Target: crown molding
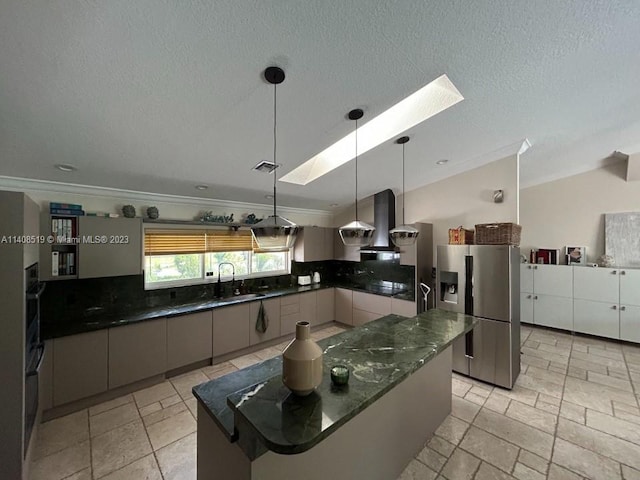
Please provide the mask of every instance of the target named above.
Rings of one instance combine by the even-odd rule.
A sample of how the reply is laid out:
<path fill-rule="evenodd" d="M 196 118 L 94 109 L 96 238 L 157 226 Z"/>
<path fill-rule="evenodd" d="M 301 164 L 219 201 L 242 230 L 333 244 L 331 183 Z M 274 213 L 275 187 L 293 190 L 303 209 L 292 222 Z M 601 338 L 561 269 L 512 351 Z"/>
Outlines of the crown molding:
<path fill-rule="evenodd" d="M 216 199 L 134 191 L 108 187 L 83 185 L 60 182 L 4 176 L 0 176 L 0 189 L 12 191 L 28 191 L 40 193 L 55 193 L 81 195 L 92 197 L 116 198 L 121 202 L 142 202 L 153 203 L 162 202 L 176 205 L 209 206 L 220 207 L 235 210 L 264 210 L 269 211 L 273 208 L 272 204 L 262 204 Z M 314 216 L 333 216 L 333 211 L 296 208 L 278 205 L 278 213 L 284 213 Z"/>

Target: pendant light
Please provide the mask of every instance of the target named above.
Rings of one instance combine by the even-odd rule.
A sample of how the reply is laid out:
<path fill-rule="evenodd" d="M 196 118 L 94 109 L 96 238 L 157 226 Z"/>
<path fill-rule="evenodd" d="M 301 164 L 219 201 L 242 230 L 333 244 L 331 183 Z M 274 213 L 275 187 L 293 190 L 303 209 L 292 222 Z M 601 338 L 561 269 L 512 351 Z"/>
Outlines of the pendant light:
<path fill-rule="evenodd" d="M 358 170 L 358 145 L 357 141 L 358 121 L 363 115 L 362 109 L 355 109 L 349 112 L 348 117 L 351 120 L 355 120 L 355 220 L 346 225 L 340 227 L 339 232 L 344 245 L 351 246 L 366 247 L 372 242 L 375 229 L 374 227 L 364 222 L 358 220 L 358 194 L 357 190 Z"/>
<path fill-rule="evenodd" d="M 419 231 L 412 226 L 405 224 L 405 172 L 404 174 L 405 166 L 405 145 L 410 140 L 408 136 L 404 136 L 395 141 L 402 146 L 402 220 L 403 224 L 389 231 L 390 236 L 394 244 L 399 247 L 408 246 L 415 244 Z"/>
<path fill-rule="evenodd" d="M 284 217 L 278 216 L 276 212 L 276 174 L 278 165 L 276 160 L 277 148 L 277 139 L 276 135 L 277 119 L 277 85 L 283 82 L 285 78 L 285 73 L 281 68 L 273 66 L 267 68 L 264 72 L 264 77 L 266 81 L 274 86 L 274 111 L 273 116 L 274 120 L 273 129 L 274 149 L 273 158 L 274 168 L 272 172 L 273 176 L 273 215 L 272 215 L 261 221 L 251 227 L 252 234 L 260 250 L 269 251 L 281 251 L 293 247 L 298 231 L 298 226 Z"/>

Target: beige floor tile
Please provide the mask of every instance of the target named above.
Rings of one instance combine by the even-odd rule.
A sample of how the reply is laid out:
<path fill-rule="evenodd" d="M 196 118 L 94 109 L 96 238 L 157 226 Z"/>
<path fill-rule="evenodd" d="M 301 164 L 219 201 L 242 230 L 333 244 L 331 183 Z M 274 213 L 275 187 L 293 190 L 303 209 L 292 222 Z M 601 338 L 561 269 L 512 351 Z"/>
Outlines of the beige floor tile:
<path fill-rule="evenodd" d="M 536 408 L 534 408 L 516 401 L 512 401 L 506 413 L 507 416 L 516 420 L 554 435 L 556 426 L 557 418 L 556 416 Z"/>
<path fill-rule="evenodd" d="M 572 403 L 567 401 L 562 401 L 560 412 L 560 416 L 581 424 L 586 424 L 586 408 Z"/>
<path fill-rule="evenodd" d="M 504 396 L 509 398 L 531 406 L 535 406 L 538 396 L 538 392 L 534 390 L 524 387 L 516 383 L 512 390 L 500 389 L 493 390 L 503 396 Z"/>
<path fill-rule="evenodd" d="M 572 471 L 576 472 L 593 480 L 610 480 L 621 479 L 620 470 L 620 465 L 616 462 L 603 456 L 561 439 L 557 439 L 555 443 L 553 457 L 553 462 L 565 467 Z"/>
<path fill-rule="evenodd" d="M 591 410 L 587 410 L 586 419 L 586 425 L 591 428 L 604 432 L 631 442 L 640 446 L 640 430 L 637 425 L 618 418 L 603 414 L 599 412 Z M 640 455 L 640 447 L 637 454 Z"/>
<path fill-rule="evenodd" d="M 486 388 L 483 386 L 473 386 L 470 392 L 484 398 L 486 398 L 491 394 L 492 390 L 491 388 Z"/>
<path fill-rule="evenodd" d="M 582 480 L 583 477 L 577 474 L 557 465 L 552 463 L 550 466 L 548 475 L 547 480 Z"/>
<path fill-rule="evenodd" d="M 211 380 L 218 378 L 238 370 L 236 367 L 229 362 L 223 362 L 218 364 L 201 368 L 200 370 Z"/>
<path fill-rule="evenodd" d="M 519 480 L 546 480 L 546 475 L 542 474 L 531 468 L 527 466 L 517 462 L 513 471 L 513 476 Z"/>
<path fill-rule="evenodd" d="M 570 357 L 570 350 L 568 350 L 564 347 L 555 345 L 555 346 L 544 343 L 540 343 L 538 349 L 539 350 L 547 352 L 552 353 L 565 357 Z"/>
<path fill-rule="evenodd" d="M 562 398 L 563 386 L 551 381 L 531 376 L 528 374 L 520 374 L 516 381 L 516 385 L 550 396 L 558 398 Z M 549 372 L 549 375 L 559 375 L 553 372 Z"/>
<path fill-rule="evenodd" d="M 528 450 L 521 449 L 518 458 L 518 462 L 546 476 L 548 470 L 549 462 L 550 461 L 546 460 L 539 456 L 527 451 Z"/>
<path fill-rule="evenodd" d="M 184 400 L 189 398 L 193 398 L 192 389 L 195 386 L 209 381 L 210 379 L 201 370 L 197 370 L 169 379 L 178 393 L 180 397 Z"/>
<path fill-rule="evenodd" d="M 529 339 L 522 344 L 523 345 L 530 348 L 537 349 L 539 349 L 538 348 L 540 344 L 539 342 L 532 340 Z"/>
<path fill-rule="evenodd" d="M 92 439 L 92 445 L 91 452 L 94 477 L 99 478 L 119 469 L 140 458 L 144 457 L 152 452 L 143 424 L 141 420 L 137 420 L 115 429 Z"/>
<path fill-rule="evenodd" d="M 576 368 L 587 371 L 591 371 L 597 373 L 603 374 L 607 374 L 607 369 L 606 365 L 601 365 L 603 364 L 589 362 L 571 357 L 569 365 L 569 368 Z"/>
<path fill-rule="evenodd" d="M 562 374 L 566 374 L 568 367 L 568 365 L 563 365 L 557 364 L 551 361 L 548 369 L 551 371 Z"/>
<path fill-rule="evenodd" d="M 509 397 L 502 395 L 495 390 L 489 397 L 485 403 L 484 407 L 496 412 L 503 414 L 505 413 L 511 401 Z"/>
<path fill-rule="evenodd" d="M 454 445 L 458 445 L 469 426 L 469 424 L 450 415 L 449 415 L 435 432 L 439 436 L 443 438 Z"/>
<path fill-rule="evenodd" d="M 144 424 L 147 428 L 152 425 L 185 411 L 187 408 L 185 402 L 180 402 L 164 409 L 154 412 L 148 415 L 143 417 Z"/>
<path fill-rule="evenodd" d="M 92 480 L 92 475 L 90 466 L 70 476 L 65 478 L 64 480 Z"/>
<path fill-rule="evenodd" d="M 274 347 L 268 347 L 268 348 L 260 350 L 254 353 L 256 356 L 263 360 L 265 360 L 281 355 L 282 353 L 281 351 Z"/>
<path fill-rule="evenodd" d="M 141 408 L 175 395 L 177 393 L 169 380 L 134 393 L 134 398 L 138 407 Z"/>
<path fill-rule="evenodd" d="M 622 362 L 624 360 L 622 352 L 618 350 L 613 350 L 600 348 L 596 346 L 588 346 L 588 353 L 591 354 Z"/>
<path fill-rule="evenodd" d="M 462 398 L 452 395 L 452 415 L 469 423 L 471 423 L 476 415 L 480 409 L 480 406 L 476 404 Z"/>
<path fill-rule="evenodd" d="M 166 408 L 182 401 L 182 399 L 179 395 L 175 395 L 173 396 L 168 398 L 161 401 L 160 403 L 162 408 Z"/>
<path fill-rule="evenodd" d="M 91 437 L 95 437 L 120 426 L 140 418 L 138 411 L 134 403 L 127 403 L 120 406 L 100 413 L 89 418 Z"/>
<path fill-rule="evenodd" d="M 572 377 L 577 378 L 584 380 L 588 379 L 587 378 L 587 370 L 577 367 L 573 366 L 569 366 L 567 371 L 567 375 Z"/>
<path fill-rule="evenodd" d="M 560 407 L 555 405 L 549 404 L 545 402 L 538 401 L 536 405 L 536 409 L 549 413 L 555 416 L 559 415 L 559 411 Z"/>
<path fill-rule="evenodd" d="M 153 480 L 162 480 L 162 476 L 155 459 L 153 455 L 148 455 L 135 461 L 126 466 L 103 477 L 100 480 Z"/>
<path fill-rule="evenodd" d="M 588 381 L 592 382 L 633 393 L 633 389 L 630 381 L 617 378 L 607 375 L 605 375 L 593 372 L 589 372 L 587 377 Z"/>
<path fill-rule="evenodd" d="M 640 449 L 637 445 L 627 441 L 576 423 L 561 418 L 558 425 L 556 444 L 557 445 L 558 439 L 563 439 L 581 447 L 637 469 L 640 469 Z"/>
<path fill-rule="evenodd" d="M 429 447 L 425 447 L 421 451 L 416 458 L 427 466 L 435 472 L 439 472 L 442 468 L 446 462 L 448 457 L 442 455 Z"/>
<path fill-rule="evenodd" d="M 449 480 L 468 480 L 472 479 L 481 461 L 468 453 L 458 448 L 452 453 L 452 454 L 443 468 L 441 474 Z"/>
<path fill-rule="evenodd" d="M 133 402 L 133 396 L 130 394 L 128 394 L 91 407 L 89 409 L 89 415 L 91 416 L 96 415 L 111 409 Z"/>
<path fill-rule="evenodd" d="M 139 409 L 140 416 L 144 417 L 152 413 L 162 410 L 162 406 L 160 402 L 155 402 L 151 404 L 146 406 Z"/>
<path fill-rule="evenodd" d="M 571 357 L 572 359 L 581 360 L 594 364 L 602 365 L 608 367 L 612 367 L 620 369 L 625 369 L 626 365 L 622 359 L 618 360 L 615 360 L 600 356 L 588 353 L 576 352 L 572 352 Z"/>
<path fill-rule="evenodd" d="M 161 421 L 148 426 L 147 431 L 154 451 L 160 450 L 159 449 L 196 431 L 196 422 L 190 411 L 186 410 L 182 412 L 165 419 Z"/>
<path fill-rule="evenodd" d="M 426 466 L 420 462 L 414 459 L 410 462 L 402 473 L 398 480 L 433 480 L 437 478 L 437 473 L 433 471 Z"/>
<path fill-rule="evenodd" d="M 549 361 L 537 356 L 522 354 L 521 359 L 522 364 L 533 366 L 544 369 L 547 369 L 549 365 Z"/>
<path fill-rule="evenodd" d="M 197 400 L 194 398 L 190 399 L 189 399 L 184 402 L 187 407 L 197 421 Z"/>
<path fill-rule="evenodd" d="M 527 371 L 527 375 L 534 378 L 543 380 L 562 386 L 564 385 L 565 377 L 565 373 L 558 373 L 545 369 L 539 368 L 534 366 L 530 366 Z"/>
<path fill-rule="evenodd" d="M 448 458 L 451 454 L 455 448 L 455 445 L 454 445 L 443 438 L 436 435 L 434 435 L 428 443 L 428 446 L 442 455 Z"/>
<path fill-rule="evenodd" d="M 30 467 L 30 480 L 61 480 L 90 466 L 90 441 L 86 440 L 39 459 L 33 462 Z"/>
<path fill-rule="evenodd" d="M 561 403 L 561 399 L 557 398 L 558 397 L 553 397 L 542 394 L 541 393 L 538 397 L 538 402 L 542 401 L 542 402 L 554 405 L 559 407 Z"/>
<path fill-rule="evenodd" d="M 78 412 L 43 423 L 39 426 L 33 453 L 31 458 L 35 460 L 59 451 L 85 440 L 89 439 L 89 427 L 87 410 L 83 410 Z"/>
<path fill-rule="evenodd" d="M 542 350 L 529 348 L 525 346 L 521 348 L 522 353 L 531 356 L 537 357 L 547 361 L 554 362 L 562 365 L 566 365 L 569 361 L 569 357 L 552 353 Z"/>
<path fill-rule="evenodd" d="M 196 480 L 196 433 L 193 433 L 156 451 L 156 454 L 164 480 Z"/>
<path fill-rule="evenodd" d="M 454 377 L 452 380 L 452 393 L 457 396 L 464 397 L 467 393 L 472 388 L 471 384 L 467 382 Z"/>
<path fill-rule="evenodd" d="M 605 386 L 569 377 L 567 377 L 564 392 L 564 400 L 595 410 L 612 415 L 612 400 L 631 405 L 638 405 L 633 394 Z"/>
<path fill-rule="evenodd" d="M 503 440 L 481 430 L 473 426 L 471 426 L 460 444 L 460 447 L 475 456 L 505 471 L 511 471 L 515 463 L 518 456 L 519 448 Z"/>
<path fill-rule="evenodd" d="M 470 390 L 464 397 L 464 398 L 467 402 L 472 403 L 478 406 L 479 407 L 483 406 L 487 399 L 487 397 L 478 395 L 479 394 L 474 393 Z"/>
<path fill-rule="evenodd" d="M 494 467 L 486 462 L 482 462 L 475 477 L 475 480 L 513 480 L 514 477 L 503 472 Z"/>
<path fill-rule="evenodd" d="M 640 471 L 638 470 L 633 469 L 625 465 L 622 465 L 622 475 L 624 479 L 625 480 L 640 480 Z"/>
<path fill-rule="evenodd" d="M 547 459 L 551 457 L 553 441 L 553 436 L 549 434 L 502 415 L 496 413 L 483 408 L 476 417 L 473 424 L 477 427 L 505 440 Z"/>
<path fill-rule="evenodd" d="M 264 360 L 253 354 L 247 354 L 230 360 L 230 363 L 239 369 L 242 369 L 261 362 Z"/>

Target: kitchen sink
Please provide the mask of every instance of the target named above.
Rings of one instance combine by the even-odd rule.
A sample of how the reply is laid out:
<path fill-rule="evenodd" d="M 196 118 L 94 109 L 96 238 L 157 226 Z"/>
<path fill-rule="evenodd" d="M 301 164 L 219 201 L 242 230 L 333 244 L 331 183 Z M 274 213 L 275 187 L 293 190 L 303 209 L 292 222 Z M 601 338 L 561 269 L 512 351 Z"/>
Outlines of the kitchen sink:
<path fill-rule="evenodd" d="M 220 299 L 220 301 L 225 302 L 230 302 L 247 300 L 259 298 L 266 296 L 262 293 L 249 293 L 247 294 L 236 295 L 225 297 Z"/>

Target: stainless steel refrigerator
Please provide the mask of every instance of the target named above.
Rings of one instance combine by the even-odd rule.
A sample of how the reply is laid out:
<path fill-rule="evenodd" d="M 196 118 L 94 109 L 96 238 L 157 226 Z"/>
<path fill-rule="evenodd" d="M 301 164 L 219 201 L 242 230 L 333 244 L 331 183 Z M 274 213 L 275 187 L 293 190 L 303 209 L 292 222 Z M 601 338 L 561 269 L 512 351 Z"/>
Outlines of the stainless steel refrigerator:
<path fill-rule="evenodd" d="M 520 373 L 520 254 L 519 247 L 500 245 L 446 245 L 437 247 L 437 276 L 436 280 L 437 296 L 437 308 L 481 317 L 480 323 L 470 332 L 456 341 L 453 346 L 453 371 L 493 384 L 511 389 Z"/>

